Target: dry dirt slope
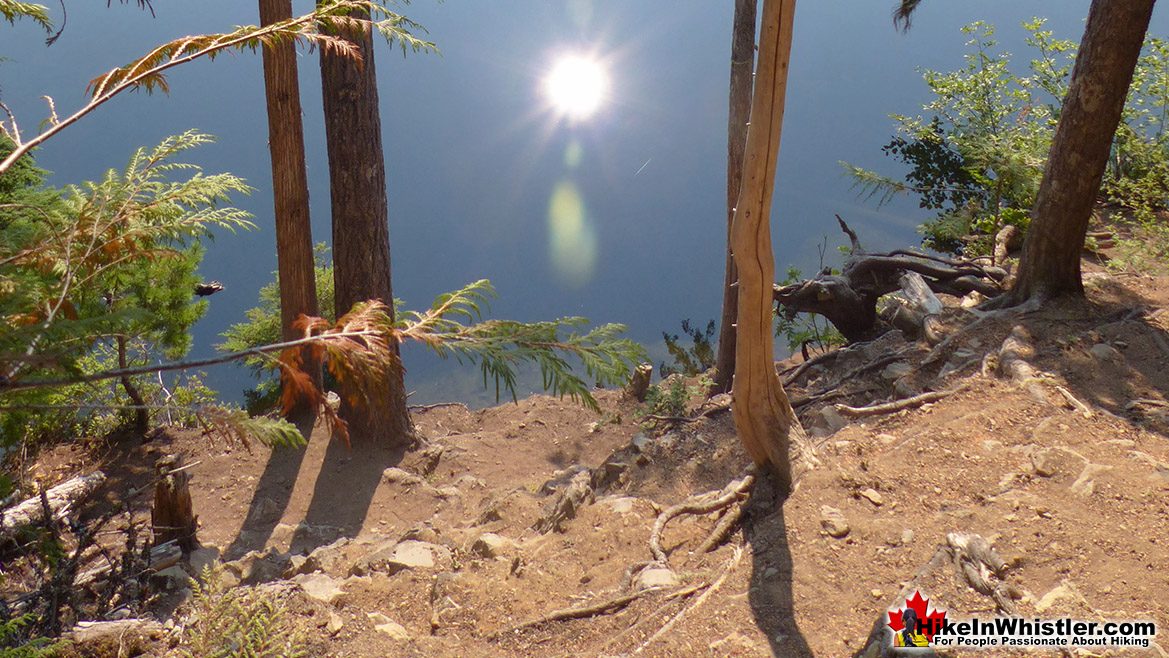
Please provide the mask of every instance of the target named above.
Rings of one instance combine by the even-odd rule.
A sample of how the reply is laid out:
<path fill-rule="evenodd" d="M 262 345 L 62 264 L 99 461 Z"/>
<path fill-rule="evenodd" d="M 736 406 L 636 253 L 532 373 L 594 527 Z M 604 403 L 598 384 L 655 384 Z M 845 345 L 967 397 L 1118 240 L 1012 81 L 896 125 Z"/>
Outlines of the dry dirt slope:
<path fill-rule="evenodd" d="M 367 446 L 344 447 L 316 434 L 306 451 L 233 449 L 177 433 L 118 457 L 129 478 L 161 453 L 178 452 L 190 463 L 202 543 L 220 549 L 245 580 L 271 579 L 320 656 L 755 656 L 849 656 L 861 649 L 873 623 L 910 581 L 957 617 L 994 614 L 995 601 L 971 588 L 949 565 L 923 570 L 950 533 L 975 533 L 989 540 L 1007 563 L 1005 590 L 1023 615 L 1153 619 L 1161 626 L 1160 646 L 1169 648 L 1169 406 L 1169 312 L 1164 312 L 1166 281 L 1091 277 L 1092 305 L 987 320 L 959 334 L 929 361 L 929 347 L 890 342 L 853 356 L 861 364 L 903 349 L 898 357 L 835 386 L 843 396 L 800 408 L 817 437 L 819 462 L 781 509 L 761 492 L 746 516 L 747 528 L 711 554 L 693 555 L 718 515 L 683 516 L 668 525 L 663 540 L 677 582 L 591 617 L 514 628 L 556 610 L 610 600 L 633 591 L 626 570 L 651 558 L 647 542 L 659 510 L 696 493 L 722 488 L 746 467 L 727 414 L 638 437 L 636 406 L 613 392 L 601 392 L 602 417 L 546 396 L 475 412 L 454 405 L 415 412 L 415 421 L 431 447 L 402 457 Z M 597 500 L 547 535 L 531 529 L 551 499 L 546 482 L 569 480 L 574 465 L 593 469 Z M 887 399 L 895 390 L 964 386 L 965 390 L 926 407 L 848 422 L 825 407 Z M 1027 331 L 1035 347 L 1030 362 L 1047 375 L 1022 387 L 993 373 L 999 346 L 1016 325 Z M 815 394 L 856 363 L 810 371 L 792 389 L 793 398 Z M 849 532 L 836 538 L 824 530 L 825 505 L 840 511 Z M 90 457 L 59 451 L 45 461 L 74 470 Z M 1088 415 L 1066 403 L 1057 385 L 1090 407 Z M 955 327 L 970 319 L 954 309 L 948 320 Z M 1156 646 L 1131 655 L 1166 655 Z M 312 560 L 289 559 L 315 550 Z"/>

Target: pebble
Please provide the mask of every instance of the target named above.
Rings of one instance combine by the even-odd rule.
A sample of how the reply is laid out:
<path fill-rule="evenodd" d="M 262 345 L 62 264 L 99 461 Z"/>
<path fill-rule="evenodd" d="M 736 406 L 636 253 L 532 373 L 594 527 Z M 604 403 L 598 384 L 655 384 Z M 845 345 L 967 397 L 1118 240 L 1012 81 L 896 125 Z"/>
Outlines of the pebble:
<path fill-rule="evenodd" d="M 824 504 L 820 509 L 821 513 L 821 525 L 825 532 L 830 536 L 836 538 L 842 538 L 848 535 L 850 531 L 849 525 L 841 510 Z"/>

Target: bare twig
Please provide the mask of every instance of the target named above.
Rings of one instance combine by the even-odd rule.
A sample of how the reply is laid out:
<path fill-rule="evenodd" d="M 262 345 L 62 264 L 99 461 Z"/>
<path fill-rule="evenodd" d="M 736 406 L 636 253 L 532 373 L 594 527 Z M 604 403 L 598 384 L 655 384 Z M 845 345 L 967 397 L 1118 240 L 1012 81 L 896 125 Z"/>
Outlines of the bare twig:
<path fill-rule="evenodd" d="M 891 413 L 906 409 L 913 408 L 945 398 L 964 389 L 964 386 L 946 391 L 928 392 L 915 396 L 886 403 L 863 407 L 855 407 L 839 404 L 835 405 L 837 411 L 844 415 L 854 417 L 861 417 Z"/>

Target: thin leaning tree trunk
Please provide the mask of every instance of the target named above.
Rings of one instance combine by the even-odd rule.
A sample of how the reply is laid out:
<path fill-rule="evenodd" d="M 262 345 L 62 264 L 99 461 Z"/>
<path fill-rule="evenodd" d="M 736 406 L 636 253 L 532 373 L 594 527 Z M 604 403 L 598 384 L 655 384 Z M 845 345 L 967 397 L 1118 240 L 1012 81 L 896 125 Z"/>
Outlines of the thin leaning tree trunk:
<path fill-rule="evenodd" d="M 742 169 L 751 104 L 755 51 L 755 32 L 757 0 L 736 0 L 734 13 L 729 91 L 727 179 L 727 246 L 722 309 L 716 366 L 715 384 L 718 392 L 730 391 L 735 369 L 736 338 L 735 323 L 738 310 L 738 293 L 734 285 L 738 277 L 731 248 L 731 228 L 742 182 Z"/>
<path fill-rule="evenodd" d="M 289 40 L 264 46 L 262 54 L 269 133 L 281 316 L 282 340 L 289 341 L 299 337 L 292 325 L 300 315 L 319 316 L 315 276 L 304 141 L 295 44 Z M 293 18 L 291 0 L 259 0 L 260 24 L 264 26 Z M 310 406 L 302 404 L 288 412 L 289 419 L 311 427 L 315 412 Z M 302 350 L 303 370 L 315 374 L 314 378 L 320 386 L 319 364 L 313 361 L 311 347 Z"/>
<path fill-rule="evenodd" d="M 774 473 L 778 490 L 785 495 L 790 492 L 792 484 L 790 445 L 794 441 L 802 444 L 803 430 L 782 387 L 774 366 L 773 305 L 774 258 L 770 233 L 770 213 L 780 142 L 796 0 L 764 0 L 759 57 L 745 155 L 742 187 L 731 230 L 731 244 L 739 274 L 736 356 L 736 370 L 733 386 L 733 414 L 736 428 L 747 452 L 758 465 L 767 467 Z"/>

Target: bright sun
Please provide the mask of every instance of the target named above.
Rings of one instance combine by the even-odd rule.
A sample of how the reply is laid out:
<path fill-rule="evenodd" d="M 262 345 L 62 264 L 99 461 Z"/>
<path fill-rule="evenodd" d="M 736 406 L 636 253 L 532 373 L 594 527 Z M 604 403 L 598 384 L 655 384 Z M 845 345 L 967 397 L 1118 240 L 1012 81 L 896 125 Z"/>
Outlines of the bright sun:
<path fill-rule="evenodd" d="M 585 119 L 597 110 L 605 96 L 607 80 L 603 68 L 594 60 L 579 56 L 568 56 L 559 60 L 551 70 L 545 81 L 546 92 L 553 106 L 562 114 L 574 119 Z"/>

